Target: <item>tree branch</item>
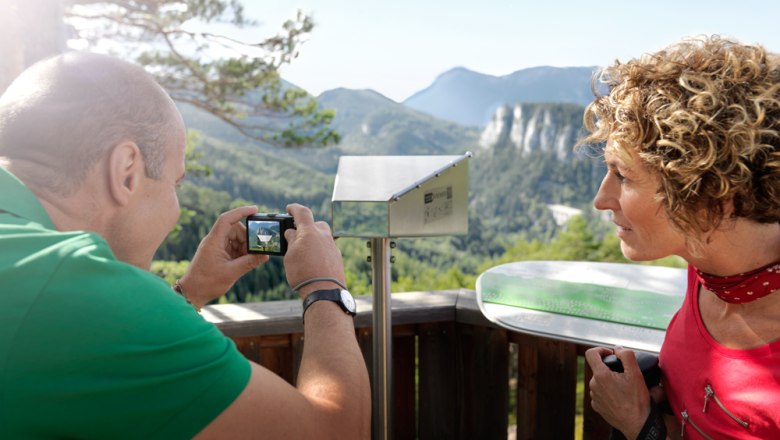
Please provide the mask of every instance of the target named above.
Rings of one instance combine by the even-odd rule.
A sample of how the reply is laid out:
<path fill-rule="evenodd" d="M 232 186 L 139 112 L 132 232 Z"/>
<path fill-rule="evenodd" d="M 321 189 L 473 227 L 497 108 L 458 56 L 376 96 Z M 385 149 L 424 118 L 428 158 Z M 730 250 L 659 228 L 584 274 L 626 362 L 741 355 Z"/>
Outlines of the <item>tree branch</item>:
<path fill-rule="evenodd" d="M 294 19 L 283 23 L 284 32 L 256 43 L 249 43 L 226 36 L 208 32 L 193 32 L 180 28 L 183 23 L 193 18 L 209 21 L 217 19 L 230 9 L 234 11 L 234 24 L 244 24 L 241 5 L 235 0 L 120 0 L 64 0 L 69 7 L 67 17 L 93 21 L 103 24 L 103 38 L 110 36 L 129 42 L 146 41 L 153 49 L 141 52 L 136 59 L 149 68 L 175 100 L 191 104 L 210 113 L 251 139 L 275 144 L 278 139 L 284 139 L 284 145 L 310 143 L 326 144 L 338 139 L 338 135 L 328 128 L 333 113 L 318 109 L 314 100 L 305 91 L 285 89 L 280 81 L 278 68 L 294 59 L 302 36 L 310 32 L 314 26 L 309 17 L 299 12 Z M 195 54 L 200 54 L 212 44 L 238 51 L 238 56 L 205 62 L 184 52 L 180 43 L 187 40 L 196 44 Z M 262 55 L 250 56 L 248 50 L 259 50 Z M 268 120 L 267 124 L 256 124 L 256 117 Z M 292 122 L 285 127 L 279 123 L 285 119 Z M 245 119 L 242 110 L 246 112 L 254 122 Z M 267 131 L 262 135 L 256 135 L 258 130 Z M 260 97 L 250 99 L 256 91 Z M 184 5 L 183 12 L 175 7 Z"/>

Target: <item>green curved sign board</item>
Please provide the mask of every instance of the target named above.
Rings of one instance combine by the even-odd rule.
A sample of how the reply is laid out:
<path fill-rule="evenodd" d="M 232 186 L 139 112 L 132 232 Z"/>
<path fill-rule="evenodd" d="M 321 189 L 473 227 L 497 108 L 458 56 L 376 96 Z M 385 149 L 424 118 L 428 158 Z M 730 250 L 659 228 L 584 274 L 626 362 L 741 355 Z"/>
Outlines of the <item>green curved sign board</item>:
<path fill-rule="evenodd" d="M 483 302 L 505 305 L 528 309 L 643 327 L 665 330 L 681 304 L 683 297 L 644 290 L 637 290 L 603 285 L 537 278 L 525 277 L 521 279 L 515 276 L 498 273 L 485 273 L 481 280 L 480 293 Z"/>

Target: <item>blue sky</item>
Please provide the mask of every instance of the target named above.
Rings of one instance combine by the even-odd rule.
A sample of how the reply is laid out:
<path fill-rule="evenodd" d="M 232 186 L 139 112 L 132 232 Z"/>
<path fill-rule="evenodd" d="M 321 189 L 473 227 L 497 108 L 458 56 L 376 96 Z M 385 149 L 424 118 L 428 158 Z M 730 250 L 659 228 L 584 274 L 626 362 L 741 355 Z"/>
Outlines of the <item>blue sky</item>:
<path fill-rule="evenodd" d="M 760 43 L 772 51 L 780 51 L 780 32 L 778 28 L 780 2 L 766 0 L 703 1 L 667 0 L 582 2 L 578 1 L 512 0 L 395 0 L 391 1 L 351 0 L 243 0 L 247 15 L 261 22 L 260 28 L 242 30 L 241 37 L 251 41 L 276 33 L 285 20 L 294 16 L 299 9 L 311 15 L 316 25 L 307 42 L 302 46 L 299 57 L 281 71 L 283 77 L 316 95 L 331 88 L 373 89 L 396 101 L 401 101 L 432 83 L 438 75 L 454 67 L 461 66 L 483 73 L 500 76 L 525 68 L 543 65 L 560 66 L 581 66 L 604 65 L 616 59 L 625 59 L 659 49 L 685 36 L 716 33 L 748 43 Z"/>

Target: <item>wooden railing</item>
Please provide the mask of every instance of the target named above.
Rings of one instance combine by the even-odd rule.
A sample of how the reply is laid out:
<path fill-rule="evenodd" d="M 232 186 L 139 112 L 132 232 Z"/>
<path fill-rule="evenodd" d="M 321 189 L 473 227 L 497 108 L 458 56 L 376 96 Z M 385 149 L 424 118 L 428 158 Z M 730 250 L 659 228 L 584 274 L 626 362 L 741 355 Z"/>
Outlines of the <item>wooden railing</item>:
<path fill-rule="evenodd" d="M 443 291 L 392 294 L 393 350 L 393 417 L 394 439 L 505 439 L 511 429 L 508 422 L 510 392 L 515 394 L 516 439 L 575 439 L 575 414 L 577 403 L 578 358 L 588 347 L 505 330 L 486 320 L 478 308 L 473 290 Z M 275 302 L 209 306 L 203 309 L 203 315 L 234 341 L 239 349 L 246 357 L 267 367 L 289 382 L 294 383 L 301 357 L 303 342 L 300 301 L 279 301 Z M 357 297 L 358 313 L 355 319 L 356 334 L 371 374 L 372 368 L 371 297 Z M 589 408 L 587 386 L 589 372 L 586 367 L 582 439 L 606 439 L 610 428 Z"/>

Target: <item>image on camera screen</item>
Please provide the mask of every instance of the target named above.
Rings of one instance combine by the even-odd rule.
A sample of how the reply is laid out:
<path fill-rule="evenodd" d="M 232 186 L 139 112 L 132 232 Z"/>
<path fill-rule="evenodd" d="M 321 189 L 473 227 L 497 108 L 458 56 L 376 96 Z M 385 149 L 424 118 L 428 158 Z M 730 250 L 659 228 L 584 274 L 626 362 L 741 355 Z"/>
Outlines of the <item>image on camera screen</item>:
<path fill-rule="evenodd" d="M 281 252 L 281 244 L 280 223 L 277 221 L 248 221 L 249 250 L 257 252 Z"/>

